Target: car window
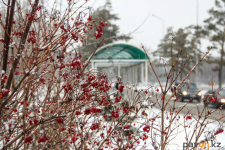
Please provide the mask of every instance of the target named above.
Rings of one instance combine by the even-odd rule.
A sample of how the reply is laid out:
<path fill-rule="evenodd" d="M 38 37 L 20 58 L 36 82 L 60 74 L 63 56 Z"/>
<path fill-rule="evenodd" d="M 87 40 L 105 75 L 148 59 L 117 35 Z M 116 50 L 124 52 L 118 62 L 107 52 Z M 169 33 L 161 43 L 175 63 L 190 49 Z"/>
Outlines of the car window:
<path fill-rule="evenodd" d="M 189 85 L 189 89 L 192 90 L 198 90 L 197 86 L 193 83 L 190 83 Z M 187 82 L 184 87 L 187 87 L 188 86 Z"/>
<path fill-rule="evenodd" d="M 193 83 L 189 84 L 190 89 L 189 87 L 189 89 L 194 90 L 198 90 L 197 86 L 194 84 Z"/>
<path fill-rule="evenodd" d="M 219 93 L 221 96 L 225 96 L 225 91 L 223 90 L 224 91 L 219 91 Z"/>
<path fill-rule="evenodd" d="M 186 88 L 189 84 L 189 88 L 191 90 L 198 90 L 198 89 L 195 83 L 189 83 L 191 84 L 185 83 L 187 82 L 183 83 L 183 85 L 181 85 L 181 89 L 182 87 Z M 177 86 L 181 83 L 175 83 L 176 87 Z"/>
<path fill-rule="evenodd" d="M 178 86 L 179 84 L 180 83 L 175 83 L 175 86 Z"/>
<path fill-rule="evenodd" d="M 214 93 L 210 90 L 206 93 L 208 94 L 212 94 Z"/>

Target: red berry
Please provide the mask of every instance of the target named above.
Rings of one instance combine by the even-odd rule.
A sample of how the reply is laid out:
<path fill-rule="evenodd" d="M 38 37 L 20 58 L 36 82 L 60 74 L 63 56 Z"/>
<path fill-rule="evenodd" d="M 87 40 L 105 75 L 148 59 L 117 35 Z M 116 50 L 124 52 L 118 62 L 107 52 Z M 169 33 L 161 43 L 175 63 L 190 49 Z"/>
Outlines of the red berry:
<path fill-rule="evenodd" d="M 190 115 L 186 117 L 186 120 L 189 120 L 190 119 L 191 121 L 192 117 L 192 115 L 191 117 Z"/>
<path fill-rule="evenodd" d="M 33 120 L 35 125 L 39 123 L 39 120 L 35 119 Z"/>
<path fill-rule="evenodd" d="M 64 122 L 62 118 L 58 118 L 56 119 L 57 123 L 62 124 L 64 124 Z"/>
<path fill-rule="evenodd" d="M 25 138 L 25 143 L 29 143 L 28 144 L 34 139 L 30 136 L 29 136 Z"/>
<path fill-rule="evenodd" d="M 224 130 L 225 129 L 219 128 L 218 128 L 214 134 L 215 135 L 222 133 Z"/>
<path fill-rule="evenodd" d="M 147 125 L 143 128 L 143 131 L 148 132 L 150 131 L 150 127 L 151 126 Z"/>
<path fill-rule="evenodd" d="M 33 121 L 31 120 L 29 120 L 29 124 L 32 125 L 33 125 Z"/>

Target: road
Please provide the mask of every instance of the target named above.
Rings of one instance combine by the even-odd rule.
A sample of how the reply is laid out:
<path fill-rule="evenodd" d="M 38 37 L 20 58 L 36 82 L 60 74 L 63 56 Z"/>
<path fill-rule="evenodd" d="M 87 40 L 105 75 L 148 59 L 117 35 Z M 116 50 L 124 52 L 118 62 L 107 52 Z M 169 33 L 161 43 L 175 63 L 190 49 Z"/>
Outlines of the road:
<path fill-rule="evenodd" d="M 208 113 L 206 112 L 212 112 L 208 119 L 217 120 L 219 119 L 223 122 L 225 121 L 225 114 L 224 109 L 222 110 L 217 110 L 210 105 L 205 108 L 204 107 L 204 105 L 202 101 L 199 103 L 198 104 L 197 100 L 193 100 L 193 102 L 191 102 L 187 103 L 188 99 L 187 99 L 183 102 L 178 101 L 174 103 L 174 100 L 171 100 L 167 106 L 166 110 L 169 111 L 173 109 L 171 108 L 177 108 L 179 109 L 175 109 L 178 111 L 180 110 L 179 108 L 182 108 L 186 103 L 188 104 L 185 107 L 181 112 L 183 114 L 191 114 L 198 117 L 199 111 L 202 116 L 206 116 L 204 115 Z M 157 102 L 156 97 L 157 96 L 153 97 L 150 100 L 154 102 Z M 154 106 L 159 109 L 161 109 L 160 108 L 159 104 L 161 105 L 161 103 L 157 104 Z M 171 95 L 168 95 L 164 98 L 167 100 L 170 96 Z M 202 114 L 203 109 L 204 109 L 204 111 Z M 223 116 L 224 116 L 223 118 L 221 117 Z M 175 103 L 175 107 L 174 106 Z"/>
<path fill-rule="evenodd" d="M 186 103 L 188 102 L 188 100 L 187 98 L 184 102 L 180 102 L 180 101 L 175 102 L 175 106 L 173 106 L 174 104 L 174 100 L 171 100 L 167 106 L 166 109 L 167 111 L 171 111 L 174 107 L 175 109 L 175 111 L 179 111 L 182 107 L 183 106 L 187 103 L 187 104 L 184 109 L 182 109 L 181 113 L 184 114 L 191 114 L 197 117 L 199 113 L 203 115 L 201 116 L 206 116 L 204 115 L 208 113 L 206 112 L 211 112 L 211 115 L 207 118 L 212 120 L 216 120 L 220 119 L 220 122 L 224 122 L 225 120 L 225 113 L 224 109 L 222 110 L 217 110 L 211 106 L 210 105 L 205 108 L 204 107 L 204 105 L 202 101 L 199 103 L 197 103 L 197 100 L 193 100 L 193 102 Z M 160 109 L 160 105 L 162 104 L 161 99 L 161 95 L 159 94 L 158 93 L 156 97 L 156 95 L 152 97 L 151 97 L 149 101 L 156 103 L 154 107 Z M 133 95 L 135 93 L 130 91 L 130 92 L 124 91 L 124 94 L 128 93 L 130 96 L 131 92 Z M 167 101 L 170 96 L 171 95 L 169 95 L 168 94 L 165 98 Z M 148 93 L 148 96 L 150 96 L 150 93 Z M 203 108 L 204 110 L 204 112 L 202 114 Z M 158 100 L 160 102 L 157 102 L 157 98 Z M 221 117 L 224 116 L 223 118 Z M 137 91 L 136 93 L 138 93 Z M 150 105 L 150 102 L 149 103 Z"/>

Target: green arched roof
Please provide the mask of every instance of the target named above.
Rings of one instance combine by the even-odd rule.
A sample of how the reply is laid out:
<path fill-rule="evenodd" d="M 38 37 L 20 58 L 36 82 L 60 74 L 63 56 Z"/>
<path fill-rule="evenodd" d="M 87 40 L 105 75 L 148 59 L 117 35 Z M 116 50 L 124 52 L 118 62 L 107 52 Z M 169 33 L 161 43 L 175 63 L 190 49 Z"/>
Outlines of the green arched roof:
<path fill-rule="evenodd" d="M 100 48 L 95 54 L 92 59 L 96 60 L 99 59 L 147 59 L 147 57 L 145 53 L 140 49 L 134 46 L 126 44 L 108 44 Z"/>

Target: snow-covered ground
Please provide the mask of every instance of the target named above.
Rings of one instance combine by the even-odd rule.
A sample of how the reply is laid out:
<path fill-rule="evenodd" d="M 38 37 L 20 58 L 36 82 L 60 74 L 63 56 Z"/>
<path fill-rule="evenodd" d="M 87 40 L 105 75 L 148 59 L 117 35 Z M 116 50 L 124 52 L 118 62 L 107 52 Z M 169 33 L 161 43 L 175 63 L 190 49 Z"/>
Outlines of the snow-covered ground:
<path fill-rule="evenodd" d="M 184 128 L 182 127 L 181 126 L 178 130 L 179 133 L 172 136 L 169 138 L 175 138 L 171 140 L 169 146 L 165 149 L 170 150 L 182 150 L 185 148 L 182 146 L 186 146 L 186 142 L 185 137 L 186 139 L 186 134 Z M 209 144 L 209 150 L 225 150 L 225 132 L 222 133 L 217 135 L 214 141 L 210 141 Z M 206 133 L 208 133 L 207 131 L 215 131 L 219 126 L 222 127 L 223 127 L 224 124 L 222 122 L 218 122 L 216 123 L 212 123 L 208 125 L 207 126 L 204 131 L 205 131 L 205 134 L 202 134 L 202 135 L 199 142 L 205 138 Z M 159 114 L 161 113 L 159 109 L 154 107 L 153 108 L 146 111 L 147 114 L 151 114 L 153 111 L 155 114 Z M 186 128 L 187 133 L 192 133 L 195 127 L 195 122 L 191 122 L 193 123 L 189 126 L 191 127 Z M 151 145 L 151 140 L 149 137 L 146 143 L 148 149 L 153 149 Z M 199 87 L 202 91 L 203 96 L 208 90 L 207 88 L 202 88 L 206 86 L 202 85 L 204 86 Z M 180 123 L 183 123 L 185 118 L 183 114 L 179 114 L 180 116 Z M 140 85 L 136 88 L 140 90 L 143 89 L 147 89 L 148 87 L 146 86 Z M 215 145 L 217 146 L 221 142 L 220 147 L 210 147 L 212 144 L 212 142 L 216 143 Z M 159 87 L 159 85 L 155 85 L 155 88 L 158 89 L 160 94 L 161 90 Z M 170 95 L 172 94 L 169 90 L 167 94 Z M 168 125 L 170 123 L 167 121 L 164 123 Z M 194 142 L 195 136 L 195 134 L 192 141 L 193 142 Z M 156 139 L 160 141 L 160 137 L 159 137 Z M 141 144 L 144 145 L 144 142 L 141 142 Z M 210 122 L 214 120 L 208 120 Z M 142 120 L 141 122 L 144 121 L 146 120 Z M 213 134 L 215 132 L 211 133 Z M 192 148 L 194 148 L 193 147 L 189 147 Z M 200 149 L 200 147 L 197 148 Z M 194 144 L 192 145 L 194 146 Z"/>
<path fill-rule="evenodd" d="M 179 131 L 181 131 L 180 133 L 175 135 L 174 139 L 172 140 L 167 148 L 167 149 L 172 150 L 183 150 L 183 146 L 186 141 L 185 140 L 185 132 L 182 126 Z M 225 134 L 224 132 L 222 133 L 217 135 L 215 139 L 214 143 L 218 143 L 216 145 L 216 147 L 219 142 L 221 143 L 220 148 L 216 148 L 219 150 L 220 149 L 225 150 Z M 215 131 L 218 127 L 219 123 L 211 123 L 213 124 L 209 124 L 204 131 Z M 147 113 L 153 112 L 156 113 L 160 113 L 160 110 L 156 108 L 149 109 Z M 190 128 L 187 129 L 187 132 L 189 132 L 193 131 L 195 127 L 195 123 L 193 122 L 191 126 L 190 124 Z M 180 115 L 180 122 L 183 122 L 184 118 L 184 117 L 181 113 Z M 204 135 L 203 133 L 200 139 L 201 139 L 200 141 L 204 139 Z M 149 138 L 147 142 L 147 143 L 151 143 Z M 209 146 L 211 146 L 211 140 L 209 143 Z M 210 147 L 209 150 L 213 150 L 214 149 Z M 150 144 L 149 147 L 150 148 L 151 148 Z M 168 124 L 168 122 L 165 123 Z M 211 121 L 213 120 L 208 120 Z M 221 124 L 222 126 L 222 123 Z"/>

